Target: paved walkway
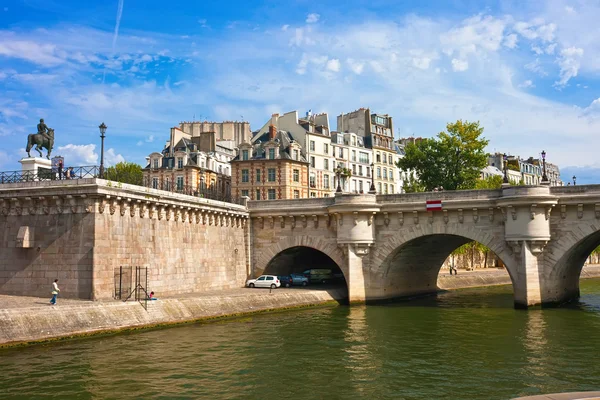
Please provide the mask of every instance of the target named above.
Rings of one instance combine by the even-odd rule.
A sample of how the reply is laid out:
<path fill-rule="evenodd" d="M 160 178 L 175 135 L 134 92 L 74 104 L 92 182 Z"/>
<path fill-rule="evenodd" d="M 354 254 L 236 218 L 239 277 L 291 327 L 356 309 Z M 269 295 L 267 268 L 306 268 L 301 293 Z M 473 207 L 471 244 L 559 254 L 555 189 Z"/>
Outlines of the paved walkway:
<path fill-rule="evenodd" d="M 591 400 L 600 400 L 600 392 L 575 392 L 571 393 L 562 393 L 532 396 L 516 398 L 511 400 L 584 400 L 582 399 Z"/>

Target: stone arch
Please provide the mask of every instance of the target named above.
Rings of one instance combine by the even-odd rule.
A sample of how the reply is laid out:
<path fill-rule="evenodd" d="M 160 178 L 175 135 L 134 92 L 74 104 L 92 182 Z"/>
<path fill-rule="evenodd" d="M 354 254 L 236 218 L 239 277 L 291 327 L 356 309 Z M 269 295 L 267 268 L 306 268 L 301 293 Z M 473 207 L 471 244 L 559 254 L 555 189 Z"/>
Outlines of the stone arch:
<path fill-rule="evenodd" d="M 452 251 L 461 245 L 471 241 L 476 241 L 490 248 L 504 263 L 513 284 L 516 280 L 518 265 L 511 249 L 506 242 L 503 235 L 498 238 L 498 233 L 494 234 L 493 228 L 486 230 L 471 225 L 458 223 L 436 223 L 421 225 L 402 230 L 388 237 L 377 244 L 371 256 L 370 269 L 371 286 L 375 289 L 374 297 L 393 297 L 424 293 L 437 292 L 437 277 L 443 262 Z M 394 266 L 407 261 L 406 256 L 417 263 L 422 256 L 424 264 L 430 263 L 422 268 L 409 268 L 410 272 L 393 270 Z M 414 280 L 403 287 L 393 287 L 392 279 Z"/>
<path fill-rule="evenodd" d="M 582 222 L 567 231 L 556 231 L 552 240 L 544 251 L 544 261 L 543 279 L 541 279 L 541 293 L 545 303 L 559 302 L 579 297 L 579 280 L 585 261 L 594 249 L 600 245 L 600 225 Z"/>
<path fill-rule="evenodd" d="M 342 250 L 337 245 L 334 238 L 330 241 L 318 237 L 304 236 L 292 236 L 282 238 L 277 242 L 272 244 L 265 248 L 255 249 L 256 259 L 253 269 L 255 275 L 262 274 L 272 259 L 285 250 L 296 247 L 308 247 L 320 251 L 332 259 L 339 267 L 347 280 L 346 258 Z"/>

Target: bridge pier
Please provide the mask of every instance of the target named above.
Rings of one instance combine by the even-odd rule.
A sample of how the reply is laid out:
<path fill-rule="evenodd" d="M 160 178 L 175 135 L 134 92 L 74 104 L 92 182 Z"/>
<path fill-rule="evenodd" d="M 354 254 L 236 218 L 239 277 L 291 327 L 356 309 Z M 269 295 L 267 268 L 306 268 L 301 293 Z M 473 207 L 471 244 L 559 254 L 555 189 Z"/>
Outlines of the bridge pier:
<path fill-rule="evenodd" d="M 364 258 L 369 252 L 369 246 L 365 245 L 343 244 L 344 252 L 347 253 L 347 267 L 342 269 L 347 270 L 346 277 L 348 292 L 348 296 L 350 304 L 358 304 L 366 302 L 366 298 L 365 271 L 366 267 L 363 262 Z"/>

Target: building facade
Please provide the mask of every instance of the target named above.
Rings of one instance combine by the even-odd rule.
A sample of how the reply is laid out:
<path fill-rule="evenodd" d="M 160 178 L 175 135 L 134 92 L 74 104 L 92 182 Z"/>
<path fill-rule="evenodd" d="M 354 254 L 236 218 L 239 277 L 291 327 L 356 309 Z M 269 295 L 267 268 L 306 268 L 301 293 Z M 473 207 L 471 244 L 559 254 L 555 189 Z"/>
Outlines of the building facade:
<path fill-rule="evenodd" d="M 242 143 L 251 141 L 252 135 L 249 122 L 241 121 L 242 122 L 234 121 L 215 122 L 201 121 L 192 121 L 188 122 L 181 122 L 179 125 L 179 129 L 192 137 L 200 136 L 201 133 L 214 132 L 217 140 L 220 141 L 232 141 L 235 147 Z"/>
<path fill-rule="evenodd" d="M 337 129 L 341 132 L 354 132 L 358 135 L 364 137 L 366 147 L 371 148 L 373 152 L 374 174 L 375 186 L 377 193 L 383 194 L 400 193 L 400 189 L 395 179 L 400 177 L 395 161 L 399 155 L 396 150 L 393 133 L 393 124 L 392 117 L 386 114 L 381 114 L 371 113 L 368 108 L 362 108 L 350 113 L 342 114 L 337 117 Z"/>
<path fill-rule="evenodd" d="M 235 156 L 233 149 L 212 145 L 215 151 L 203 151 L 199 148 L 206 143 L 201 142 L 215 136 L 209 133 L 193 137 L 183 132 L 178 128 L 172 128 L 170 138 L 161 152 L 153 152 L 147 158 L 148 164 L 143 170 L 145 185 L 157 189 L 173 191 L 212 192 L 214 198 L 227 197 L 231 195 L 231 167 L 230 162 Z"/>
<path fill-rule="evenodd" d="M 272 200 L 302 198 L 309 197 L 308 169 L 309 164 L 302 152 L 302 148 L 289 132 L 278 130 L 275 125 L 271 124 L 268 131 L 254 137 L 253 143 L 240 143 L 238 156 L 231 161 L 232 175 L 232 195 L 237 196 L 246 196 L 253 200 Z"/>
<path fill-rule="evenodd" d="M 332 132 L 331 141 L 332 153 L 335 158 L 332 165 L 334 172 L 333 179 L 333 188 L 337 189 L 337 177 L 335 174 L 335 170 L 339 167 L 347 169 L 351 172 L 351 176 L 347 178 L 341 177 L 340 184 L 343 191 L 353 193 L 369 193 L 371 182 L 371 173 L 372 149 L 365 147 L 364 138 L 354 133 L 340 132 Z"/>
<path fill-rule="evenodd" d="M 301 148 L 301 152 L 309 164 L 307 172 L 307 177 L 309 184 L 309 197 L 324 197 L 333 196 L 335 189 L 333 182 L 335 157 L 331 145 L 331 138 L 328 114 L 313 114 L 309 110 L 304 117 L 299 117 L 297 111 L 292 111 L 282 115 L 274 113 L 271 118 L 253 137 L 253 143 L 269 131 L 271 125 L 280 130 L 287 132 Z"/>

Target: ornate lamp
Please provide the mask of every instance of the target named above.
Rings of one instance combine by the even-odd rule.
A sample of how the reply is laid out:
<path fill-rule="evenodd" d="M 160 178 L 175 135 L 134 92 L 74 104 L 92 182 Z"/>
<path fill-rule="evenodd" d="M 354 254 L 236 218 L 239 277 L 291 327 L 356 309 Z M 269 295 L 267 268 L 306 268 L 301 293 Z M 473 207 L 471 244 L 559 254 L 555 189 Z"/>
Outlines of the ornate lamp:
<path fill-rule="evenodd" d="M 107 127 L 103 121 L 99 127 L 99 128 L 101 135 L 100 134 L 101 140 L 101 152 L 100 169 L 99 174 L 101 179 L 105 178 L 104 177 L 104 144 L 105 134 Z"/>
<path fill-rule="evenodd" d="M 374 183 L 374 178 L 375 172 L 374 168 L 374 164 L 373 161 L 370 165 L 371 169 L 371 185 L 369 191 L 370 194 L 375 194 L 376 192 L 375 186 Z"/>
<path fill-rule="evenodd" d="M 543 182 L 547 182 L 548 181 L 546 171 L 546 165 L 545 161 L 546 153 L 544 150 L 541 152 L 543 167 L 543 171 L 542 180 Z"/>
<path fill-rule="evenodd" d="M 507 174 L 508 166 L 507 159 L 507 155 L 505 152 L 503 155 L 503 165 L 504 173 L 503 182 L 504 184 L 508 184 L 509 182 Z"/>

